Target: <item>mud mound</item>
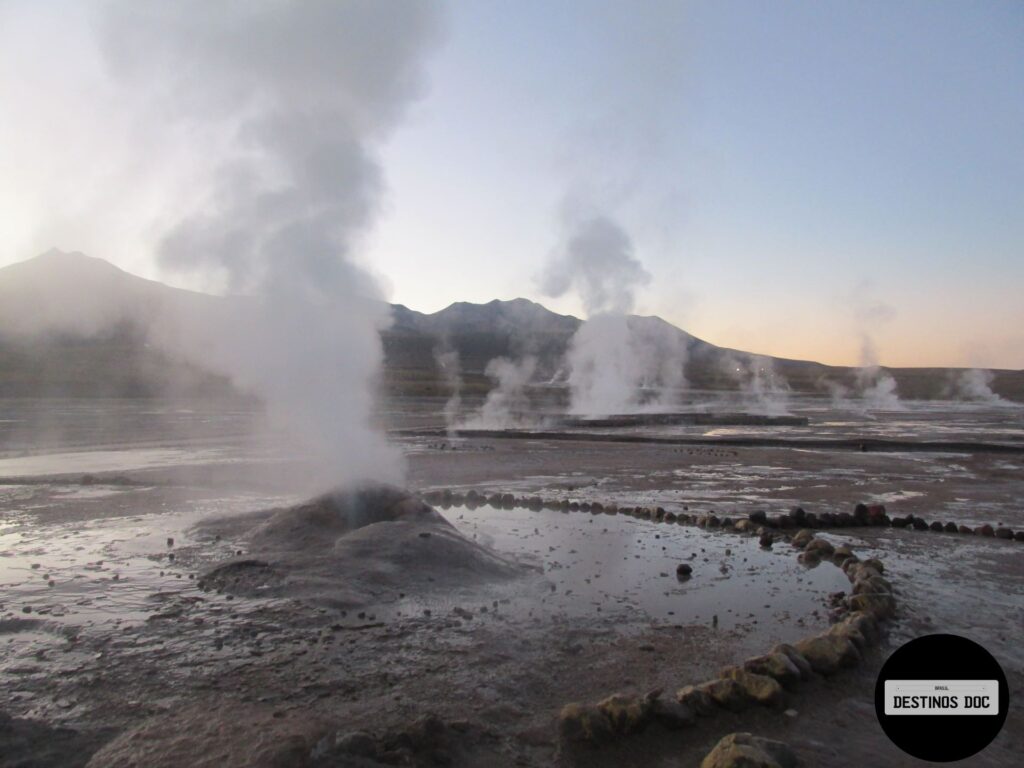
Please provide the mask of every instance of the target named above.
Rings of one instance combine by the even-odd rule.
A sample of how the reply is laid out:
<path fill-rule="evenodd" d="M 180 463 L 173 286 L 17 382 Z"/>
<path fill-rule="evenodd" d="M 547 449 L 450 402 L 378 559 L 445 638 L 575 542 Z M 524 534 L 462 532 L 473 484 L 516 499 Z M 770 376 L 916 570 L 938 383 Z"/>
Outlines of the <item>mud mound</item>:
<path fill-rule="evenodd" d="M 331 547 L 337 537 L 366 526 L 383 522 L 409 521 L 426 524 L 449 525 L 438 513 L 421 501 L 394 487 L 381 485 L 359 487 L 326 494 L 303 504 L 274 511 L 269 518 L 250 532 L 248 537 L 255 547 L 273 549 L 284 548 L 305 550 Z"/>
<path fill-rule="evenodd" d="M 243 596 L 302 597 L 334 607 L 354 607 L 397 595 L 417 595 L 433 590 L 475 586 L 484 582 L 521 576 L 525 569 L 462 535 L 434 509 L 404 491 L 388 486 L 364 486 L 328 494 L 298 505 L 212 523 L 218 533 L 250 544 L 246 555 L 214 567 L 200 578 L 201 587 Z M 198 533 L 213 529 L 200 524 Z"/>
<path fill-rule="evenodd" d="M 502 577 L 514 575 L 516 570 L 510 562 L 485 547 L 467 539 L 447 523 L 424 530 L 424 526 L 404 521 L 371 525 L 336 540 L 333 554 L 347 561 L 361 563 L 364 568 L 372 568 L 379 577 L 395 576 L 397 582 L 417 573 L 443 572 L 447 579 L 456 579 L 461 575 L 467 578 L 483 576 Z"/>

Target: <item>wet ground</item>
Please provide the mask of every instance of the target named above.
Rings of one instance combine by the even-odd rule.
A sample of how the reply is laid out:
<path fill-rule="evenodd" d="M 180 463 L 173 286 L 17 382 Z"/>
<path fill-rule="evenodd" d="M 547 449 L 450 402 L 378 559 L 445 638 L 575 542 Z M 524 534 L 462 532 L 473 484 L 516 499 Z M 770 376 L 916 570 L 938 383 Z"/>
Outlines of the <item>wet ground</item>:
<path fill-rule="evenodd" d="M 426 583 L 342 611 L 283 597 L 242 597 L 200 589 L 197 582 L 209 567 L 245 553 L 245 540 L 199 538 L 192 527 L 200 520 L 293 503 L 309 496 L 299 458 L 251 438 L 252 414 L 206 406 L 156 408 L 110 402 L 101 407 L 7 403 L 0 427 L 0 712 L 19 719 L 17 729 L 0 722 L 0 764 L 81 765 L 109 738 L 152 717 L 169 717 L 189 706 L 245 707 L 273 718 L 308 712 L 342 730 L 387 731 L 427 714 L 467 723 L 467 764 L 549 765 L 555 756 L 554 714 L 568 700 L 593 700 L 618 690 L 674 689 L 714 674 L 721 666 L 827 626 L 829 595 L 850 585 L 830 563 L 807 570 L 785 546 L 766 551 L 753 539 L 612 515 L 456 507 L 440 511 L 462 534 L 528 566 L 530 575 L 516 582 L 439 592 Z M 412 488 L 450 487 L 742 515 L 754 510 L 848 511 L 856 501 L 882 501 L 892 514 L 1024 528 L 1024 456 L 1016 454 L 830 451 L 783 448 L 596 443 L 403 436 Z M 827 535 L 884 558 L 899 592 L 901 611 L 887 642 L 865 670 L 813 686 L 792 702 L 796 718 L 763 712 L 686 734 L 650 734 L 601 758 L 611 765 L 694 766 L 722 729 L 759 730 L 789 739 L 810 765 L 917 765 L 895 752 L 875 725 L 868 695 L 886 653 L 909 637 L 943 630 L 965 635 L 985 645 L 1005 667 L 1012 691 L 1024 688 L 1024 543 L 897 530 L 859 529 Z M 813 434 L 948 435 L 1013 443 L 1024 436 L 1019 410 L 925 405 L 873 418 L 823 411 L 808 403 Z M 1016 702 L 1001 737 L 974 765 L 1016 765 L 1024 740 L 1024 715 Z M 434 402 L 397 405 L 387 417 L 392 427 L 438 426 Z M 47 412 L 46 439 L 33 444 L 30 424 Z M 674 567 L 683 561 L 694 566 L 690 579 L 678 581 Z"/>

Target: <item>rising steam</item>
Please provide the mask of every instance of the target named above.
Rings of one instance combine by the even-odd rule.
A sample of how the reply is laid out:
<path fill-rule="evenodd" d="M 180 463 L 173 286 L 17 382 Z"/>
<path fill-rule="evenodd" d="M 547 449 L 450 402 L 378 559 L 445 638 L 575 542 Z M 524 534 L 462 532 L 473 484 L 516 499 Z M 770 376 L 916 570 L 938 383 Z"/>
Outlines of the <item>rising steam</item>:
<path fill-rule="evenodd" d="M 902 410 L 903 406 L 899 399 L 897 384 L 893 376 L 883 369 L 879 364 L 878 355 L 872 339 L 865 333 L 862 339 L 861 358 L 861 365 L 857 372 L 856 380 L 864 407 L 869 410 Z"/>
<path fill-rule="evenodd" d="M 371 223 L 383 188 L 376 147 L 389 135 L 420 88 L 422 62 L 435 37 L 437 19 L 429 3 L 404 3 L 400 11 L 374 0 L 314 3 L 184 0 L 173 3 L 122 1 L 105 4 L 100 26 L 107 65 L 129 99 L 202 140 L 220 136 L 231 154 L 195 193 L 193 210 L 168 224 L 159 246 L 160 263 L 168 270 L 199 272 L 229 290 L 255 296 L 240 315 L 201 328 L 180 325 L 164 340 L 262 396 L 272 416 L 299 436 L 323 459 L 332 483 L 361 477 L 394 480 L 401 474 L 397 455 L 370 425 L 374 383 L 383 360 L 379 331 L 390 321 L 375 282 L 352 258 L 359 237 Z"/>
<path fill-rule="evenodd" d="M 788 402 L 790 389 L 784 377 L 775 368 L 771 358 L 755 355 L 738 356 L 730 354 L 724 357 L 721 363 L 722 370 L 736 382 L 743 399 L 743 405 L 750 413 L 771 416 L 780 416 L 789 414 Z"/>
<path fill-rule="evenodd" d="M 490 360 L 485 369 L 485 373 L 494 383 L 478 413 L 464 425 L 470 428 L 479 429 L 505 429 L 521 425 L 530 409 L 530 403 L 527 389 L 534 376 L 537 366 L 537 359 L 531 355 L 527 355 L 517 360 L 501 357 Z"/>
<path fill-rule="evenodd" d="M 443 414 L 449 434 L 453 433 L 458 422 L 462 404 L 462 382 L 460 372 L 460 360 L 458 351 L 445 343 L 434 349 L 434 359 L 441 377 L 445 384 L 449 393 L 449 397 L 443 409 Z"/>
<path fill-rule="evenodd" d="M 947 390 L 949 396 L 954 399 L 990 405 L 1007 406 L 1017 405 L 1002 398 L 991 389 L 994 376 L 991 370 L 977 369 L 968 369 L 955 373 L 950 371 L 950 381 Z"/>
<path fill-rule="evenodd" d="M 632 240 L 620 225 L 606 216 L 600 215 L 575 222 L 562 249 L 555 253 L 539 281 L 542 292 L 555 298 L 573 290 L 579 295 L 588 316 L 571 340 L 566 359 L 571 400 L 569 411 L 574 415 L 612 414 L 667 406 L 674 403 L 683 384 L 686 345 L 677 330 L 657 319 L 626 316 L 635 308 L 636 291 L 650 281 L 650 275 L 634 254 Z"/>

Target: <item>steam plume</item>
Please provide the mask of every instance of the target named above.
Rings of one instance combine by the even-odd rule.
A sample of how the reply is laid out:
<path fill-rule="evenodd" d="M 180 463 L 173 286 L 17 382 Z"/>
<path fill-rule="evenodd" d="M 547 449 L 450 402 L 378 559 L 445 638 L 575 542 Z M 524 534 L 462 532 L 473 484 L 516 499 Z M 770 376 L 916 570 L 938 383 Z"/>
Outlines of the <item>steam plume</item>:
<path fill-rule="evenodd" d="M 632 241 L 620 225 L 602 214 L 580 221 L 567 241 L 563 251 L 554 255 L 540 278 L 540 289 L 545 295 L 557 298 L 574 289 L 580 295 L 587 316 L 603 313 L 625 314 L 633 311 L 635 304 L 635 293 L 638 287 L 649 283 L 651 276 L 634 255 Z"/>
<path fill-rule="evenodd" d="M 857 373 L 857 383 L 865 407 L 871 410 L 901 410 L 903 407 L 899 399 L 897 384 L 892 375 L 882 369 L 878 362 L 878 356 L 873 341 L 868 335 L 864 334 L 862 340 L 861 365 Z"/>
<path fill-rule="evenodd" d="M 557 298 L 572 289 L 578 293 L 588 316 L 571 341 L 566 360 L 571 399 L 569 412 L 575 415 L 622 413 L 646 407 L 654 408 L 671 404 L 684 382 L 685 344 L 674 329 L 656 318 L 627 317 L 635 306 L 635 291 L 650 281 L 650 275 L 634 255 L 632 240 L 620 225 L 606 216 L 600 215 L 576 222 L 561 252 L 556 252 L 539 281 L 541 290 L 547 295 Z"/>
<path fill-rule="evenodd" d="M 994 379 L 994 375 L 990 370 L 978 369 L 971 369 L 951 374 L 950 393 L 952 397 L 966 401 L 997 405 L 1013 405 L 992 391 L 991 385 Z"/>
<path fill-rule="evenodd" d="M 744 360 L 733 355 L 727 355 L 722 362 L 723 370 L 736 381 L 743 396 L 745 406 L 752 413 L 773 416 L 787 415 L 789 387 L 784 377 L 776 371 L 770 358 L 750 354 Z"/>
<path fill-rule="evenodd" d="M 460 373 L 460 358 L 457 350 L 446 346 L 440 346 L 434 350 L 434 357 L 440 373 L 450 393 L 449 398 L 444 407 L 443 413 L 449 433 L 453 432 L 458 420 L 462 402 L 462 385 Z"/>
<path fill-rule="evenodd" d="M 500 357 L 489 360 L 484 373 L 493 380 L 495 385 L 488 394 L 479 412 L 466 426 L 483 429 L 504 429 L 516 426 L 521 423 L 524 416 L 530 409 L 527 387 L 533 378 L 537 365 L 537 359 L 530 354 L 518 360 Z"/>
<path fill-rule="evenodd" d="M 224 137 L 231 153 L 196 196 L 195 209 L 169 225 L 159 247 L 160 262 L 166 269 L 198 271 L 232 291 L 255 294 L 241 322 L 215 323 L 211 328 L 181 328 L 177 341 L 191 354 L 264 397 L 271 415 L 298 432 L 325 460 L 333 482 L 363 477 L 395 480 L 400 472 L 396 454 L 370 425 L 373 383 L 383 361 L 379 332 L 389 320 L 375 282 L 351 259 L 359 236 L 372 221 L 383 185 L 375 147 L 389 135 L 420 88 L 422 60 L 434 40 L 437 22 L 430 4 L 413 2 L 396 9 L 373 0 L 296 3 L 277 0 L 211 2 L 192 0 L 170 3 L 117 0 L 105 6 L 100 25 L 108 67 L 129 94 L 201 139 Z"/>

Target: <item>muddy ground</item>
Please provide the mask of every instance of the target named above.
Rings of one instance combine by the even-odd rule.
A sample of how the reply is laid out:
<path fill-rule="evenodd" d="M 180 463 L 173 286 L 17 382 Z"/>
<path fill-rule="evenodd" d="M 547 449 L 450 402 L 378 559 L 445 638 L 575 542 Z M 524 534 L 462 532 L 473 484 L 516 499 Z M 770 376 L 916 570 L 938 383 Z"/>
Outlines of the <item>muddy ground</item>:
<path fill-rule="evenodd" d="M 230 438 L 162 442 L 147 432 L 146 445 L 42 455 L 22 448 L 0 460 L 0 766 L 127 765 L 124 754 L 146 755 L 139 765 L 245 765 L 263 752 L 295 747 L 294 756 L 358 731 L 415 755 L 423 765 L 552 765 L 557 759 L 556 713 L 567 701 L 594 701 L 616 691 L 673 690 L 716 674 L 722 666 L 829 625 L 830 575 L 803 572 L 789 549 L 777 544 L 768 561 L 752 539 L 631 519 L 609 524 L 585 514 L 440 510 L 462 534 L 523 563 L 523 579 L 439 585 L 409 568 L 408 588 L 389 584 L 333 604 L 284 592 L 234 594 L 198 585 L 217 564 L 255 556 L 242 527 L 200 536 L 199 521 L 295 503 L 307 497 L 301 465 Z M 410 487 L 509 492 L 741 515 L 757 510 L 847 511 L 856 501 L 883 501 L 892 514 L 917 514 L 932 520 L 1024 526 L 1024 456 L 981 453 L 898 453 L 486 439 L 404 438 Z M 1024 544 L 994 539 L 887 529 L 829 531 L 827 537 L 883 558 L 899 597 L 899 614 L 863 668 L 806 685 L 786 701 L 790 714 L 767 710 L 723 715 L 675 733 L 656 729 L 578 759 L 580 765 L 694 766 L 723 734 L 743 729 L 787 740 L 807 765 L 922 765 L 891 746 L 876 724 L 872 702 L 875 678 L 886 655 L 911 636 L 950 631 L 977 640 L 997 657 L 1010 679 L 1011 713 L 997 742 L 964 765 L 1015 766 L 1024 750 L 1024 663 Z M 690 583 L 678 584 L 666 566 L 676 560 L 696 566 Z M 322 764 L 372 765 L 364 759 L 322 751 Z M 603 550 L 574 544 L 594 539 Z"/>

